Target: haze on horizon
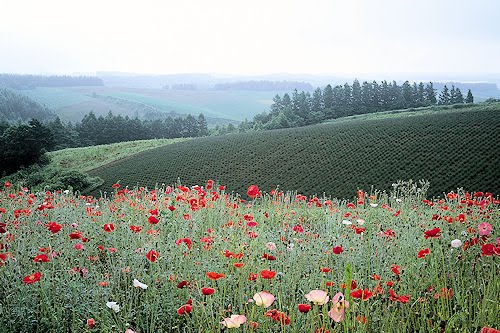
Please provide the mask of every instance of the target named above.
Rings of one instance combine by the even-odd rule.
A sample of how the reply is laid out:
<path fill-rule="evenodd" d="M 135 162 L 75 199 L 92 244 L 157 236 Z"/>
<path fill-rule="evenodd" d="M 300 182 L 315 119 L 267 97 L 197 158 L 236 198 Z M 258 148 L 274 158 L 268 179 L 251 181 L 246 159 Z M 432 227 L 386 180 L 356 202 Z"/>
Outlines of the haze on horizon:
<path fill-rule="evenodd" d="M 106 0 L 74 0 L 18 0 L 3 2 L 0 17 L 0 73 L 51 74 L 94 73 L 98 71 L 114 71 L 157 74 L 192 73 L 216 73 L 254 75 L 277 73 L 294 73 L 352 75 L 384 73 L 449 74 L 457 73 L 470 77 L 481 74 L 500 74 L 500 24 L 498 20 L 500 1 L 492 0 L 469 1 L 465 0 L 379 0 L 338 1 L 334 0 L 257 0 L 253 1 L 221 0 L 206 1 L 186 0 L 152 0 L 142 1 Z"/>

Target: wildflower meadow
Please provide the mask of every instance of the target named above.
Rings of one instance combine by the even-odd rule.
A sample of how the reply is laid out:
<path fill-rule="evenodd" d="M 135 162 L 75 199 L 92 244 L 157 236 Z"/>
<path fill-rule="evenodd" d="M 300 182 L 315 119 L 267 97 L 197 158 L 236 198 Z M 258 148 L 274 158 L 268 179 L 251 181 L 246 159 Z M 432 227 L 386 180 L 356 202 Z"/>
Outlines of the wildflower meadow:
<path fill-rule="evenodd" d="M 390 192 L 353 190 L 352 200 L 314 197 L 273 189 L 266 193 L 256 184 L 248 184 L 248 191 L 240 195 L 226 193 L 224 187 L 210 180 L 203 184 L 192 186 L 182 185 L 129 189 L 114 183 L 111 197 L 98 198 L 65 191 L 33 193 L 27 188 L 19 188 L 7 182 L 0 191 L 0 332 L 301 332 L 499 332 L 500 326 L 500 232 L 500 201 L 492 193 L 455 191 L 434 199 L 426 198 L 426 183 L 397 182 Z"/>

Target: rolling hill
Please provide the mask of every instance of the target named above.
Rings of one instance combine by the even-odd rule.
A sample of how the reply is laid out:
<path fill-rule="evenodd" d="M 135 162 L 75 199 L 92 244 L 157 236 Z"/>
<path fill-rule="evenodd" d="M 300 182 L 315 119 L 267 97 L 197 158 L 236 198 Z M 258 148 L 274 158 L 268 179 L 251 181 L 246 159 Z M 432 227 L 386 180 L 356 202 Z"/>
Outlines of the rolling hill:
<path fill-rule="evenodd" d="M 390 190 L 393 183 L 399 180 L 426 180 L 430 181 L 429 196 L 438 196 L 447 191 L 455 191 L 460 187 L 470 191 L 487 191 L 500 194 L 500 103 L 484 103 L 465 107 L 435 107 L 418 110 L 393 111 L 340 119 L 324 124 L 298 128 L 194 139 L 145 151 L 108 165 L 102 166 L 89 172 L 93 176 L 100 176 L 105 182 L 93 195 L 98 195 L 100 191 L 109 191 L 112 184 L 118 181 L 124 186 L 145 186 L 154 187 L 156 183 L 174 184 L 178 179 L 184 184 L 203 184 L 209 178 L 226 185 L 226 190 L 245 194 L 247 184 L 256 183 L 266 192 L 278 187 L 284 190 L 294 190 L 307 195 L 329 195 L 346 198 L 354 196 L 353 188 L 368 190 L 372 187 L 383 190 Z"/>
<path fill-rule="evenodd" d="M 178 90 L 94 86 L 90 87 L 39 87 L 27 90 L 17 90 L 16 92 L 26 96 L 52 109 L 63 121 L 80 122 L 84 115 L 92 111 L 98 116 L 101 115 L 105 116 L 109 111 L 126 116 L 133 117 L 137 116 L 143 119 L 154 113 L 163 114 L 170 114 L 174 113 L 180 115 L 189 114 L 196 115 L 203 113 L 207 120 L 209 126 L 221 125 L 229 123 L 235 124 L 246 119 L 252 119 L 254 115 L 268 110 L 272 102 L 272 97 L 279 91 L 244 91 L 222 90 Z"/>

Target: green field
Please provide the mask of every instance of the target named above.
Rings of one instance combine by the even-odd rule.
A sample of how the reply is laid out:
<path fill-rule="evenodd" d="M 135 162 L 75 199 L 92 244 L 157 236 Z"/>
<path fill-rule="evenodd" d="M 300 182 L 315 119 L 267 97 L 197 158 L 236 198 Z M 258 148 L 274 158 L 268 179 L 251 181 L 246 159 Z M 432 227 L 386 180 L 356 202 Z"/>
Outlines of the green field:
<path fill-rule="evenodd" d="M 459 108 L 431 108 L 406 112 L 395 111 L 336 120 L 330 123 L 300 128 L 194 139 L 189 141 L 149 150 L 118 162 L 92 170 L 89 174 L 103 178 L 105 182 L 100 191 L 109 190 L 112 184 L 119 181 L 122 185 L 135 186 L 139 184 L 153 187 L 158 184 L 173 184 L 179 180 L 185 184 L 201 184 L 208 178 L 226 184 L 228 191 L 245 192 L 245 187 L 250 183 L 257 183 L 266 191 L 278 187 L 285 190 L 294 190 L 307 195 L 331 195 L 337 197 L 352 197 L 354 189 L 370 190 L 371 186 L 388 191 L 397 180 L 428 180 L 431 185 L 428 194 L 436 197 L 446 191 L 456 191 L 459 186 L 471 191 L 480 190 L 500 193 L 500 104 L 491 103 Z"/>
<path fill-rule="evenodd" d="M 175 112 L 181 114 L 191 114 L 195 115 L 202 113 L 208 118 L 218 118 L 236 121 L 241 121 L 246 118 L 250 120 L 254 115 L 268 110 L 274 95 L 283 92 L 263 91 L 221 91 L 199 90 L 190 91 L 153 89 L 115 88 L 95 86 L 97 87 L 38 88 L 30 90 L 19 90 L 15 92 L 23 94 L 52 109 L 65 121 L 80 121 L 86 113 L 92 111 L 97 115 L 105 115 L 110 111 L 116 114 L 126 115 L 133 117 L 151 109 L 166 113 Z"/>
<path fill-rule="evenodd" d="M 48 153 L 50 160 L 50 166 L 56 168 L 63 170 L 77 170 L 82 172 L 86 172 L 101 166 L 129 157 L 146 150 L 188 140 L 189 139 L 180 138 L 176 139 L 165 139 L 145 140 L 131 141 L 104 145 L 76 148 L 69 148 Z"/>

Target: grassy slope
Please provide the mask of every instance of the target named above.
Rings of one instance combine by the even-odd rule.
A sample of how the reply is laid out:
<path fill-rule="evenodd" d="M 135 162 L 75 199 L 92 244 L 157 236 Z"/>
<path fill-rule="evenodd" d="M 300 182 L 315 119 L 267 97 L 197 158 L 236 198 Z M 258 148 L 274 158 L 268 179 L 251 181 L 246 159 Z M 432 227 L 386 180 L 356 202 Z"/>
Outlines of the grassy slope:
<path fill-rule="evenodd" d="M 51 161 L 47 167 L 52 168 L 57 168 L 65 170 L 77 170 L 86 172 L 101 166 L 116 162 L 144 151 L 187 140 L 188 139 L 156 139 L 154 140 L 145 140 L 125 142 L 105 145 L 77 148 L 70 148 L 48 153 Z"/>
<path fill-rule="evenodd" d="M 173 184 L 179 178 L 183 184 L 203 184 L 206 179 L 214 179 L 227 186 L 227 190 L 244 193 L 249 183 L 256 183 L 267 191 L 278 186 L 287 190 L 292 189 L 304 194 L 324 194 L 350 198 L 355 188 L 369 190 L 371 186 L 380 189 L 390 189 L 391 184 L 399 180 L 415 180 L 426 179 L 432 183 L 428 194 L 435 195 L 462 187 L 468 190 L 480 190 L 500 193 L 500 139 L 500 104 L 483 104 L 465 108 L 431 108 L 405 113 L 394 111 L 336 120 L 330 123 L 300 128 L 254 133 L 196 139 L 147 151 L 117 163 L 99 168 L 90 173 L 106 180 L 100 190 L 108 190 L 113 182 L 120 181 L 124 185 L 142 185 L 153 186 L 159 183 Z"/>

